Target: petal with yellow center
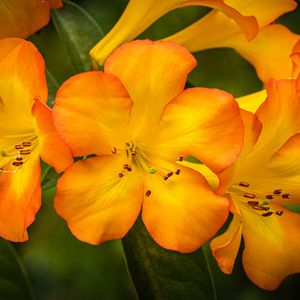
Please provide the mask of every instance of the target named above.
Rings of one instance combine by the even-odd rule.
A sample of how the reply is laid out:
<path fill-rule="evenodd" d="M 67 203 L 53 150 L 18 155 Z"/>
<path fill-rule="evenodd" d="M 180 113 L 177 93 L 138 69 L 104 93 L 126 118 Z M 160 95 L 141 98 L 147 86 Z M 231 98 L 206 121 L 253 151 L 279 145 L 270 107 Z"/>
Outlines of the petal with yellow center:
<path fill-rule="evenodd" d="M 174 174 L 166 180 L 156 174 L 148 174 L 146 178 L 146 190 L 142 212 L 142 218 L 145 225 L 150 234 L 157 243 L 165 248 L 185 253 L 194 251 L 215 234 L 224 223 L 228 215 L 228 203 L 227 199 L 214 194 L 206 181 L 199 173 L 185 167 L 179 166 L 181 171 L 179 175 Z M 177 168 L 176 164 L 169 164 L 168 169 Z"/>
<path fill-rule="evenodd" d="M 260 91 L 250 94 L 240 97 L 236 99 L 238 103 L 240 108 L 249 112 L 255 113 L 259 107 L 265 100 L 267 98 L 267 94 L 265 88 L 264 90 Z"/>
<path fill-rule="evenodd" d="M 58 173 L 66 169 L 73 161 L 72 156 L 70 151 L 65 144 L 62 139 L 58 134 L 54 125 L 51 109 L 39 100 L 35 100 L 32 110 L 33 115 L 35 119 L 36 134 L 37 134 L 39 142 L 39 147 L 40 155 L 43 160 L 50 165 L 55 168 Z"/>
<path fill-rule="evenodd" d="M 180 155 L 186 157 L 191 155 L 197 158 L 215 172 L 221 172 L 235 160 L 240 152 L 243 141 L 243 126 L 238 105 L 231 95 L 223 91 L 217 89 L 199 88 L 192 88 L 186 90 L 170 103 L 165 109 L 162 115 L 160 129 L 157 133 L 155 151 L 160 155 L 172 161 L 177 160 Z"/>
<path fill-rule="evenodd" d="M 172 10 L 179 7 L 192 6 L 206 6 L 218 9 L 225 13 L 230 18 L 234 19 L 248 38 L 251 39 L 256 35 L 258 28 L 257 22 L 255 18 L 251 16 L 242 16 L 239 11 L 225 4 L 224 1 L 218 0 L 181 0 L 177 1 L 137 0 L 130 0 L 120 19 L 113 28 L 90 52 L 90 54 L 94 61 L 102 65 L 110 53 L 120 45 L 133 39 L 136 37 L 163 15 Z"/>
<path fill-rule="evenodd" d="M 93 154 L 111 154 L 112 148 L 124 148 L 124 141 L 129 140 L 128 135 L 129 118 L 132 102 L 123 86 L 116 77 L 100 72 L 87 72 L 76 75 L 69 79 L 62 85 L 57 94 L 53 111 L 55 124 L 59 133 L 70 148 L 74 156 L 83 156 Z"/>
<path fill-rule="evenodd" d="M 40 168 L 39 155 L 37 149 L 30 154 L 30 155 L 22 166 L 16 167 L 11 165 L 1 168 L 0 173 L 0 235 L 4 238 L 16 242 L 21 242 L 27 240 L 28 237 L 26 229 L 34 220 L 37 212 L 41 204 L 41 197 L 40 178 L 41 172 Z"/>
<path fill-rule="evenodd" d="M 67 169 L 64 174 L 59 180 L 57 186 L 57 193 L 55 199 L 55 207 L 59 215 L 66 220 L 71 231 L 78 239 L 91 244 L 98 244 L 107 240 L 120 239 L 127 233 L 134 223 L 140 212 L 143 198 L 144 187 L 140 179 L 138 170 L 133 166 L 132 171 L 127 173 L 123 178 L 118 175 L 123 169 L 122 159 L 119 159 L 113 156 L 104 156 L 91 158 L 77 162 Z"/>
<path fill-rule="evenodd" d="M 112 74 L 118 77 L 125 87 L 134 103 L 132 114 L 134 122 L 133 126 L 137 132 L 140 127 L 142 132 L 157 123 L 166 104 L 183 91 L 188 73 L 196 66 L 196 59 L 184 48 L 176 44 L 165 42 L 153 42 L 149 40 L 141 40 L 135 41 L 125 44 L 116 50 L 107 60 L 105 64 L 105 72 Z"/>
<path fill-rule="evenodd" d="M 245 248 L 243 254 L 243 263 L 245 271 L 250 280 L 260 287 L 267 290 L 273 290 L 277 288 L 284 278 L 291 274 L 300 272 L 300 258 L 299 254 L 300 250 L 300 215 L 289 211 L 278 205 L 275 204 L 271 205 L 271 210 L 283 212 L 280 216 L 275 214 L 267 217 L 263 217 L 254 213 L 250 213 L 241 209 L 243 226 L 243 235 Z"/>

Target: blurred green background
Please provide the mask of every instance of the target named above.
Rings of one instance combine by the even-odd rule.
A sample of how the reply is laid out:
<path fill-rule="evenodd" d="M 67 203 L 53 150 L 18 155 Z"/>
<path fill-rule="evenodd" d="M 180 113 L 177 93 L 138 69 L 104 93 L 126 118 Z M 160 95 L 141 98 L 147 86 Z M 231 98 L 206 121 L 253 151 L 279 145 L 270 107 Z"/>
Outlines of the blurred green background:
<path fill-rule="evenodd" d="M 29 229 L 30 240 L 26 243 L 13 245 L 24 262 L 37 299 L 48 300 L 91 300 L 96 299 L 107 300 L 136 299 L 134 288 L 127 271 L 123 253 L 122 245 L 120 241 L 107 242 L 99 246 L 90 246 L 75 239 L 69 231 L 64 221 L 57 216 L 53 208 L 53 199 L 55 191 L 51 183 L 46 183 L 43 195 L 43 205 L 37 216 L 37 220 Z M 56 88 L 70 76 L 89 67 L 85 65 L 79 66 L 73 62 L 78 58 L 71 56 L 63 35 L 69 34 L 69 43 L 76 45 L 79 41 L 86 56 L 88 49 L 106 33 L 118 19 L 127 2 L 123 0 L 75 0 L 66 2 L 65 7 L 61 12 L 53 12 L 53 20 L 55 24 L 51 23 L 29 39 L 39 48 L 45 59 L 48 72 L 50 94 L 50 105 L 54 97 Z M 238 96 L 259 90 L 263 85 L 257 78 L 253 67 L 231 49 L 214 49 L 195 54 L 199 65 L 190 75 L 188 85 L 192 85 L 222 88 Z M 210 256 L 211 265 L 215 279 L 218 298 L 222 300 L 232 299 L 241 300 L 274 300 L 279 299 L 284 300 L 300 298 L 300 275 L 291 276 L 285 280 L 279 289 L 273 292 L 266 292 L 256 287 L 247 279 L 241 264 L 241 255 L 239 255 L 232 276 L 223 275 L 214 261 Z M 149 38 L 156 39 L 161 38 L 177 31 L 201 17 L 209 9 L 196 7 L 176 10 L 162 18 L 141 35 L 141 38 Z M 70 18 L 70 24 L 60 24 L 60 17 L 62 13 L 68 19 L 68 12 L 63 12 L 67 8 L 79 16 L 89 17 L 92 32 L 88 35 L 79 28 L 73 32 L 65 32 L 64 28 L 69 25 L 74 26 Z M 300 7 L 297 10 L 281 17 L 278 22 L 283 23 L 293 31 L 300 34 Z M 96 29 L 92 31 L 94 25 Z"/>

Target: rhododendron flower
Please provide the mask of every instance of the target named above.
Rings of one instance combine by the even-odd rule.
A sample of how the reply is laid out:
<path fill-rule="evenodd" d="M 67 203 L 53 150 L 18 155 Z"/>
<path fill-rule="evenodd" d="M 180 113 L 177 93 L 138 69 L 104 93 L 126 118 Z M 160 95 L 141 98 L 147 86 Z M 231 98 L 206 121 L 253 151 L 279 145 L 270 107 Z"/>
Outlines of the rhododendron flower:
<path fill-rule="evenodd" d="M 243 263 L 246 274 L 256 284 L 262 288 L 269 290 L 276 289 L 282 280 L 290 274 L 300 272 L 300 215 L 289 210 L 285 206 L 289 204 L 300 204 L 300 198 L 300 107 L 300 80 L 281 80 L 279 81 L 271 81 L 267 90 L 268 95 L 266 101 L 260 106 L 255 115 L 246 111 L 242 112 L 245 128 L 245 140 L 243 150 L 239 158 L 234 165 L 219 175 L 220 183 L 217 191 L 220 195 L 226 193 L 230 200 L 230 209 L 234 216 L 229 227 L 225 233 L 215 238 L 211 243 L 213 254 L 223 272 L 230 274 L 239 249 L 242 236 L 244 241 Z M 209 173 L 199 164 L 196 168 L 203 173 Z M 207 178 L 212 178 L 211 173 Z"/>
<path fill-rule="evenodd" d="M 214 171 L 220 172 L 234 161 L 240 150 L 243 137 L 243 132 L 238 106 L 230 94 L 216 89 L 198 88 L 183 90 L 187 75 L 196 64 L 195 59 L 186 49 L 172 43 L 144 41 L 136 41 L 122 45 L 106 60 L 104 72 L 89 72 L 79 74 L 66 81 L 58 91 L 54 108 L 55 125 L 75 156 L 95 155 L 93 157 L 78 161 L 68 168 L 58 182 L 55 203 L 56 210 L 68 223 L 69 228 L 78 239 L 93 244 L 97 244 L 107 240 L 122 238 L 132 226 L 142 209 L 142 219 L 147 229 L 154 239 L 163 247 L 187 253 L 196 249 L 216 232 L 225 221 L 228 211 L 227 201 L 213 193 L 202 176 L 189 168 L 182 167 L 176 163 L 189 155 L 197 157 Z"/>
<path fill-rule="evenodd" d="M 236 4 L 233 0 L 231 5 L 230 1 L 216 0 L 170 0 L 166 1 L 152 0 L 130 0 L 120 19 L 109 33 L 92 49 L 90 53 L 94 63 L 102 65 L 109 54 L 116 48 L 123 43 L 132 40 L 163 15 L 176 8 L 191 6 L 207 6 L 219 10 L 227 16 L 231 20 L 232 18 L 237 25 L 245 35 L 247 39 L 251 39 L 255 37 L 258 29 L 258 25 L 255 17 L 249 15 L 245 16 L 240 10 L 235 8 Z M 276 11 L 278 1 L 272 1 L 272 6 L 275 6 L 274 10 Z"/>
<path fill-rule="evenodd" d="M 36 213 L 41 205 L 40 168 L 40 155 L 44 161 L 53 166 L 59 173 L 72 163 L 71 153 L 65 145 L 54 129 L 51 110 L 46 105 L 47 95 L 44 62 L 37 50 L 32 44 L 20 39 L 1 39 L 0 44 L 0 114 L 1 118 L 0 131 L 0 236 L 12 241 L 24 241 L 28 238 L 26 228 L 34 221 Z"/>
<path fill-rule="evenodd" d="M 185 46 L 192 52 L 213 48 L 224 47 L 234 48 L 238 53 L 250 62 L 256 69 L 258 77 L 264 82 L 268 82 L 270 78 L 276 79 L 291 78 L 292 68 L 292 62 L 290 58 L 293 48 L 300 36 L 293 33 L 283 25 L 277 24 L 267 25 L 272 22 L 281 14 L 295 8 L 296 4 L 294 1 L 284 1 L 279 1 L 231 1 L 236 2 L 234 7 L 246 15 L 253 14 L 257 19 L 261 27 L 256 37 L 250 41 L 247 40 L 235 22 L 220 12 L 214 10 L 198 21 L 179 32 L 165 39 L 167 41 L 175 42 Z M 251 2 L 251 5 L 246 5 Z"/>
<path fill-rule="evenodd" d="M 29 36 L 44 26 L 47 25 L 50 19 L 50 9 L 59 8 L 63 5 L 61 0 L 1 0 L 0 5 L 0 18 L 1 22 L 0 33 L 0 38 L 11 37 L 16 37 L 25 38 Z"/>

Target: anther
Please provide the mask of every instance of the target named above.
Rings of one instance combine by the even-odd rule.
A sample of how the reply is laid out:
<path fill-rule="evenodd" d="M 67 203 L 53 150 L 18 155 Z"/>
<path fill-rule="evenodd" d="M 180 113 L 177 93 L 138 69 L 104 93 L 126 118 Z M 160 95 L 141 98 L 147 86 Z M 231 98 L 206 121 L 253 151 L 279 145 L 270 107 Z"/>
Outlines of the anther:
<path fill-rule="evenodd" d="M 12 165 L 15 166 L 19 166 L 23 165 L 23 162 L 21 161 L 16 161 L 12 162 Z"/>
<path fill-rule="evenodd" d="M 248 204 L 251 206 L 255 206 L 259 204 L 259 202 L 257 201 L 248 201 Z"/>
<path fill-rule="evenodd" d="M 268 212 L 262 214 L 262 216 L 267 217 L 272 215 L 274 213 L 272 211 L 268 211 Z"/>
<path fill-rule="evenodd" d="M 257 205 L 255 205 L 250 207 L 254 208 L 252 209 L 258 210 L 262 210 L 266 211 L 270 209 L 270 207 Z"/>
<path fill-rule="evenodd" d="M 114 156 L 117 152 L 117 150 L 114 146 L 111 151 L 113 155 L 114 153 Z"/>
<path fill-rule="evenodd" d="M 281 216 L 283 213 L 283 211 L 276 211 L 275 214 L 279 216 Z"/>
<path fill-rule="evenodd" d="M 289 199 L 293 196 L 290 194 L 282 194 L 281 198 L 282 197 L 284 199 Z"/>
<path fill-rule="evenodd" d="M 249 183 L 245 182 L 241 182 L 240 181 L 239 186 L 245 187 L 249 187 L 251 185 Z"/>
<path fill-rule="evenodd" d="M 18 149 L 23 149 L 23 146 L 19 144 L 20 145 L 15 145 L 15 149 L 20 150 Z"/>
<path fill-rule="evenodd" d="M 180 174 L 181 170 L 182 169 L 176 169 L 175 174 L 178 175 Z"/>
<path fill-rule="evenodd" d="M 179 161 L 183 161 L 184 157 L 183 159 L 183 156 L 179 156 L 178 159 Z"/>
<path fill-rule="evenodd" d="M 20 150 L 20 154 L 23 155 L 27 155 L 31 153 L 31 150 Z"/>
<path fill-rule="evenodd" d="M 22 146 L 26 147 L 30 147 L 32 144 L 31 142 L 22 142 Z"/>
<path fill-rule="evenodd" d="M 148 197 L 151 195 L 151 190 L 147 190 L 145 195 Z"/>
<path fill-rule="evenodd" d="M 282 191 L 281 189 L 276 189 L 278 190 L 274 190 L 273 193 L 275 195 L 279 195 L 283 192 Z"/>
<path fill-rule="evenodd" d="M 16 157 L 16 161 L 22 161 L 24 159 L 21 157 Z"/>
<path fill-rule="evenodd" d="M 274 195 L 270 194 L 268 195 L 266 195 L 265 198 L 270 200 L 274 199 Z"/>
<path fill-rule="evenodd" d="M 132 151 L 131 154 L 132 156 L 136 156 L 138 153 L 136 151 Z"/>
<path fill-rule="evenodd" d="M 129 165 L 128 164 L 124 164 L 123 167 L 126 171 L 129 167 Z"/>
<path fill-rule="evenodd" d="M 118 175 L 121 179 L 124 175 L 123 173 L 119 173 Z"/>
<path fill-rule="evenodd" d="M 243 197 L 253 199 L 257 198 L 256 197 L 256 195 L 254 194 L 249 193 L 245 193 L 244 192 Z"/>
<path fill-rule="evenodd" d="M 165 175 L 163 178 L 165 181 L 169 178 L 168 175 Z"/>
<path fill-rule="evenodd" d="M 170 177 L 173 175 L 173 172 L 171 171 L 167 173 L 167 176 Z"/>

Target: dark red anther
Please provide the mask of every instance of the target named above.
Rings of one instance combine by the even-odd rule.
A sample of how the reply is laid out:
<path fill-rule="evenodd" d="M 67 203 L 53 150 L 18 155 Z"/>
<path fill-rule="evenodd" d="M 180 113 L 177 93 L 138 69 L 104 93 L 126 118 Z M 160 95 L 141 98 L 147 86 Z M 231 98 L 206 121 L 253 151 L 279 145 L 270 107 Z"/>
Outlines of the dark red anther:
<path fill-rule="evenodd" d="M 21 161 L 16 161 L 12 162 L 12 165 L 15 166 L 19 166 L 23 165 L 23 162 Z"/>
<path fill-rule="evenodd" d="M 281 189 L 276 189 L 278 190 L 274 190 L 273 193 L 275 195 L 279 195 L 283 192 L 282 191 Z"/>
<path fill-rule="evenodd" d="M 22 161 L 24 159 L 21 157 L 16 157 L 16 161 Z"/>
<path fill-rule="evenodd" d="M 119 173 L 118 175 L 120 178 L 124 177 L 124 174 L 123 173 Z"/>
<path fill-rule="evenodd" d="M 272 211 L 268 211 L 268 212 L 262 214 L 262 216 L 267 217 L 272 215 L 274 213 Z"/>
<path fill-rule="evenodd" d="M 283 211 L 276 211 L 275 214 L 279 216 L 281 216 L 283 213 Z"/>
<path fill-rule="evenodd" d="M 268 195 L 266 195 L 265 198 L 269 200 L 270 200 L 274 199 L 274 195 L 270 194 Z"/>
<path fill-rule="evenodd" d="M 171 171 L 167 173 L 167 176 L 170 177 L 173 175 L 173 172 Z"/>
<path fill-rule="evenodd" d="M 289 199 L 293 196 L 290 194 L 282 194 L 281 198 L 282 197 L 284 199 Z"/>
<path fill-rule="evenodd" d="M 181 170 L 182 169 L 176 169 L 175 174 L 178 175 L 180 174 Z"/>
<path fill-rule="evenodd" d="M 147 190 L 145 195 L 148 197 L 151 195 L 151 190 Z"/>
<path fill-rule="evenodd" d="M 128 164 L 124 164 L 123 167 L 125 169 L 126 169 L 130 166 Z"/>
<path fill-rule="evenodd" d="M 183 161 L 184 157 L 183 159 L 183 156 L 179 156 L 178 159 L 179 161 Z"/>
<path fill-rule="evenodd" d="M 111 154 L 116 154 L 117 152 L 117 150 L 114 146 L 111 151 L 113 153 Z"/>
<path fill-rule="evenodd" d="M 256 195 L 251 193 L 245 193 L 244 192 L 243 197 L 253 199 L 257 198 L 256 197 Z"/>
<path fill-rule="evenodd" d="M 30 147 L 32 144 L 31 142 L 22 142 L 22 146 L 26 147 Z"/>
<path fill-rule="evenodd" d="M 255 206 L 259 204 L 259 202 L 257 201 L 248 201 L 248 204 L 251 206 Z"/>
<path fill-rule="evenodd" d="M 262 210 L 266 211 L 270 209 L 271 208 L 267 206 L 255 205 L 250 207 L 254 208 L 252 209 L 258 210 Z"/>
<path fill-rule="evenodd" d="M 169 178 L 168 175 L 165 175 L 163 178 L 165 181 Z"/>
<path fill-rule="evenodd" d="M 23 155 L 27 155 L 31 153 L 31 150 L 20 150 L 20 154 Z"/>
<path fill-rule="evenodd" d="M 20 150 L 18 149 L 23 149 L 23 146 L 21 145 L 15 145 L 15 149 Z"/>
<path fill-rule="evenodd" d="M 249 183 L 245 182 L 241 182 L 240 181 L 239 186 L 245 187 L 249 187 L 251 185 Z"/>

